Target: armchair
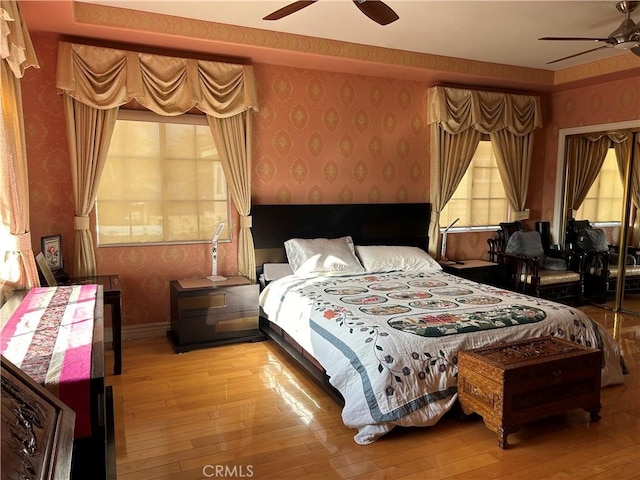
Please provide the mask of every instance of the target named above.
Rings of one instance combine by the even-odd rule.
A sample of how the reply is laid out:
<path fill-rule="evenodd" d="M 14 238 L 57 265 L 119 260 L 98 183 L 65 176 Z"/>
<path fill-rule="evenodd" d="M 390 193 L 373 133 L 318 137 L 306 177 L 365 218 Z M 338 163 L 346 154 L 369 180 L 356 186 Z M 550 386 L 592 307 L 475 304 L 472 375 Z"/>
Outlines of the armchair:
<path fill-rule="evenodd" d="M 487 240 L 489 247 L 489 261 L 500 264 L 498 254 L 504 252 L 508 241 L 511 235 L 517 231 L 522 231 L 522 226 L 520 221 L 515 221 L 513 222 L 503 222 L 499 224 L 500 228 L 496 233 L 495 237 Z"/>
<path fill-rule="evenodd" d="M 618 258 L 619 252 L 617 246 L 607 244 L 606 236 L 604 230 L 597 228 L 593 228 L 588 220 L 578 220 L 570 219 L 567 225 L 566 242 L 567 248 L 584 254 L 584 271 L 585 295 L 603 303 L 606 301 L 608 295 L 615 292 L 618 273 Z M 640 292 L 640 266 L 638 262 L 637 248 L 629 247 L 625 259 L 625 275 L 624 290 L 628 293 L 635 293 Z"/>
<path fill-rule="evenodd" d="M 578 252 L 557 250 L 552 250 L 546 256 L 542 243 L 540 233 L 536 231 L 518 231 L 511 234 L 504 251 L 496 253 L 500 262 L 510 267 L 513 289 L 539 297 L 557 301 L 569 301 L 579 306 L 582 302 L 584 284 L 583 273 L 583 255 Z"/>
<path fill-rule="evenodd" d="M 628 246 L 625 258 L 625 266 L 624 293 L 640 293 L 640 248 L 632 246 Z M 607 281 L 607 294 L 611 294 L 615 293 L 618 271 L 618 263 L 619 249 L 616 244 L 615 246 L 610 246 L 610 254 L 608 270 L 609 273 Z"/>
<path fill-rule="evenodd" d="M 584 256 L 583 268 L 584 282 L 584 292 L 586 296 L 602 302 L 606 301 L 606 297 L 609 284 L 610 272 L 609 266 L 610 256 L 609 249 L 603 229 L 593 229 L 588 220 L 582 220 L 568 219 L 565 241 L 565 248 L 570 251 L 581 252 Z"/>

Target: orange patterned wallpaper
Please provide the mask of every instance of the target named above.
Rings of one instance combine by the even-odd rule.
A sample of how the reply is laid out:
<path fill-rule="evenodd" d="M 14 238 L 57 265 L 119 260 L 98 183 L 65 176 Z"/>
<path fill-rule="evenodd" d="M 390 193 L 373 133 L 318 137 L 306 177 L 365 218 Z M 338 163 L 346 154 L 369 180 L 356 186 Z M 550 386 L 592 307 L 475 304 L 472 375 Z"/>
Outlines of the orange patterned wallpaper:
<path fill-rule="evenodd" d="M 544 167 L 544 179 L 539 197 L 543 218 L 552 219 L 554 207 L 557 157 L 559 130 L 568 128 L 636 120 L 640 120 L 640 77 L 633 77 L 628 79 L 605 82 L 595 85 L 557 92 L 552 97 L 552 118 L 547 131 Z"/>
<path fill-rule="evenodd" d="M 426 124 L 426 93 L 429 85 L 421 82 L 316 70 L 257 64 L 255 68 L 261 110 L 254 117 L 253 156 L 253 190 L 255 203 L 416 202 L 429 201 L 429 134 Z M 29 172 L 31 229 L 34 252 L 40 251 L 40 236 L 58 233 L 63 235 L 63 256 L 70 272 L 73 242 L 73 195 L 62 101 L 55 88 L 57 38 L 54 34 L 32 33 L 32 38 L 41 66 L 39 70 L 29 69 L 22 82 Z M 98 248 L 96 252 L 99 274 L 119 273 L 123 287 L 124 325 L 136 325 L 167 321 L 169 317 L 169 280 L 209 274 L 209 244 Z M 638 113 L 636 84 L 630 80 L 555 94 L 553 102 L 543 96 L 545 122 L 552 121 L 552 128 L 537 135 L 528 206 L 539 220 L 552 212 L 557 135 L 558 128 L 574 125 L 629 119 Z M 448 253 L 451 258 L 486 258 L 486 241 L 491 232 L 450 235 Z M 237 273 L 236 242 L 219 245 L 219 272 L 228 275 Z M 551 103 L 559 118 L 551 120 Z M 238 222 L 235 215 L 235 237 Z"/>
<path fill-rule="evenodd" d="M 426 126 L 426 85 L 406 81 L 311 70 L 304 70 L 260 64 L 255 67 L 260 109 L 255 122 L 254 141 L 254 172 L 253 195 L 254 203 L 400 203 L 428 201 L 429 184 L 428 155 L 428 130 Z"/>

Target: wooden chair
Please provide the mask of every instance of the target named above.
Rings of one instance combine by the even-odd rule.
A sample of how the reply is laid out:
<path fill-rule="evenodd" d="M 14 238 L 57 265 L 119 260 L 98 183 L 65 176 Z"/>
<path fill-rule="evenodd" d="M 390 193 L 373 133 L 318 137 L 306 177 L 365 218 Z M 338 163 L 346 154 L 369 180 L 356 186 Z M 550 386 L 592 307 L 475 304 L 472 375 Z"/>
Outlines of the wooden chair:
<path fill-rule="evenodd" d="M 598 301 L 606 302 L 607 291 L 609 288 L 609 279 L 610 275 L 609 264 L 609 246 L 602 245 L 601 248 L 584 248 L 586 243 L 579 241 L 581 234 L 585 229 L 591 228 L 589 220 L 581 220 L 569 219 L 565 239 L 565 249 L 582 253 L 584 256 L 583 266 L 584 286 L 584 293 L 586 297 L 594 298 Z"/>
<path fill-rule="evenodd" d="M 565 246 L 585 255 L 583 264 L 584 272 L 585 296 L 600 302 L 605 302 L 608 296 L 615 294 L 618 272 L 618 259 L 619 251 L 617 246 L 606 244 L 606 240 L 601 240 L 599 246 L 583 240 L 587 236 L 584 231 L 592 228 L 588 220 L 580 220 L 570 219 L 567 224 L 566 241 Z M 640 293 L 640 266 L 638 262 L 640 258 L 638 254 L 639 249 L 635 247 L 629 247 L 626 254 L 625 265 L 625 278 L 624 287 L 625 293 Z"/>
<path fill-rule="evenodd" d="M 513 222 L 503 222 L 499 224 L 500 228 L 494 237 L 487 240 L 489 247 L 488 253 L 490 262 L 499 263 L 498 253 L 504 252 L 509 238 L 514 232 L 522 230 L 522 226 L 520 221 Z"/>
<path fill-rule="evenodd" d="M 565 301 L 580 305 L 582 301 L 584 284 L 583 273 L 583 255 L 578 252 L 558 250 L 551 250 L 549 256 L 545 255 L 539 232 L 518 230 L 518 232 L 505 232 L 509 238 L 503 251 L 496 251 L 495 255 L 500 263 L 507 266 L 510 270 L 513 290 L 556 301 Z"/>

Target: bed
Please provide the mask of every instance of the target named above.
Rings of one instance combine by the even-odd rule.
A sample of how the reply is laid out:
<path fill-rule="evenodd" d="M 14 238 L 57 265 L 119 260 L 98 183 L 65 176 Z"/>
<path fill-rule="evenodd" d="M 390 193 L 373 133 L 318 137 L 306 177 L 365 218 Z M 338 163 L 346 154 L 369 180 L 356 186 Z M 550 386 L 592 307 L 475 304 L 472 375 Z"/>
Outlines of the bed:
<path fill-rule="evenodd" d="M 624 364 L 617 344 L 604 328 L 577 309 L 549 301 L 463 279 L 443 272 L 440 267 L 426 252 L 430 204 L 377 204 L 373 205 L 256 205 L 252 212 L 256 261 L 263 288 L 260 297 L 261 329 L 288 352 L 343 405 L 342 420 L 346 426 L 357 430 L 354 439 L 358 444 L 371 444 L 396 426 L 432 426 L 455 406 L 457 396 L 457 355 L 459 351 L 504 341 L 514 341 L 551 335 L 603 350 L 602 386 L 623 382 Z"/>

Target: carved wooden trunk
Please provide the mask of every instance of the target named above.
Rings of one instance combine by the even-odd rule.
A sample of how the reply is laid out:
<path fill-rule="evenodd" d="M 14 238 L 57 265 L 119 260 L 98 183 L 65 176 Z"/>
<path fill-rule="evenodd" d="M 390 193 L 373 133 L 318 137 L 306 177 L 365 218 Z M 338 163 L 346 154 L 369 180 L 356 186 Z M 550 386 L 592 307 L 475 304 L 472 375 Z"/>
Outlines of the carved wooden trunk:
<path fill-rule="evenodd" d="M 526 422 L 561 413 L 577 408 L 583 408 L 591 413 L 591 420 L 599 420 L 602 352 L 553 337 L 545 337 L 520 342 L 496 344 L 492 346 L 459 352 L 458 397 L 463 410 L 467 414 L 475 412 L 482 416 L 486 426 L 498 434 L 500 448 L 508 448 L 507 436 L 516 431 Z"/>

